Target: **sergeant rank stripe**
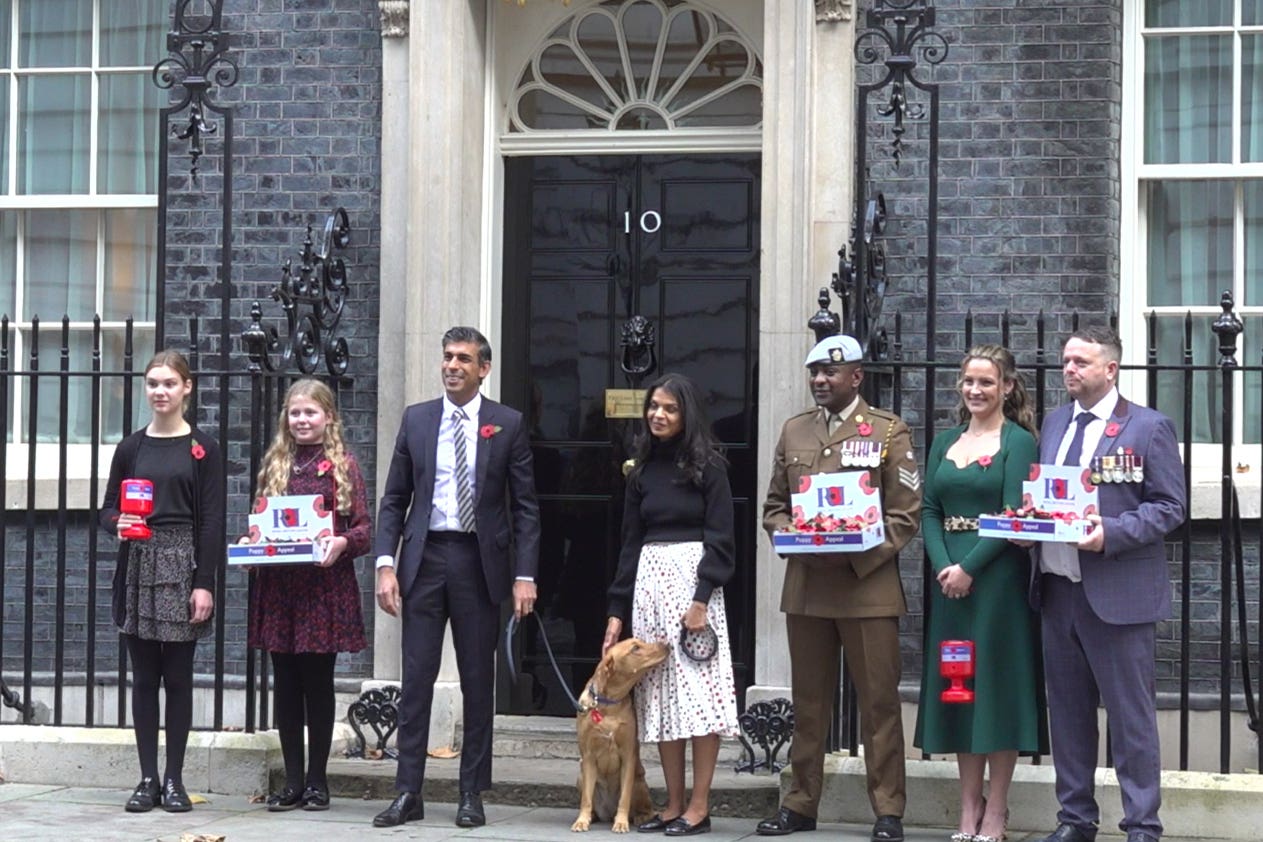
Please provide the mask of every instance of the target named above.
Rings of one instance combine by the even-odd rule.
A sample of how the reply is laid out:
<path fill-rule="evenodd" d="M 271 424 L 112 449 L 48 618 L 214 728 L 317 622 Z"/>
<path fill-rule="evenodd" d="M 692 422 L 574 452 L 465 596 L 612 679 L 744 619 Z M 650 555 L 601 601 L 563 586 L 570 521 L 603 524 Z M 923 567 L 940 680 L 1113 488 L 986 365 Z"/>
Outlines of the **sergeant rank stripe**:
<path fill-rule="evenodd" d="M 910 469 L 898 467 L 898 479 L 901 484 L 913 491 L 919 490 L 921 483 L 919 472 L 916 468 Z"/>

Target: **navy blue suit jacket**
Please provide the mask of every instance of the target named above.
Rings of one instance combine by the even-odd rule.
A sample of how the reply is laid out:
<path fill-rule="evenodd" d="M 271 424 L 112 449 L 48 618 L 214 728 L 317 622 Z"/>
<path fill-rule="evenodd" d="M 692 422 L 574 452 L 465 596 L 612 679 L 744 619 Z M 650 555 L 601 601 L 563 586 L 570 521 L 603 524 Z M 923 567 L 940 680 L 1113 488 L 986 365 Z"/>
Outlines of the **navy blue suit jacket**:
<path fill-rule="evenodd" d="M 1103 434 L 1094 455 L 1115 454 L 1120 446 L 1143 458 L 1144 478 L 1142 482 L 1104 483 L 1098 486 L 1100 512 L 1104 528 L 1104 552 L 1078 552 L 1086 600 L 1100 619 L 1114 625 L 1154 622 L 1170 617 L 1171 591 L 1164 540 L 1166 535 L 1185 520 L 1187 508 L 1186 486 L 1173 422 L 1159 412 L 1120 398 L 1106 428 L 1113 436 Z M 1041 430 L 1040 462 L 1054 464 L 1061 441 L 1072 421 L 1073 403 L 1057 408 L 1046 417 Z M 1030 602 L 1037 611 L 1040 607 L 1039 562 L 1042 545 L 1037 543 L 1032 554 L 1034 567 Z"/>
<path fill-rule="evenodd" d="M 475 506 L 476 532 L 487 589 L 492 601 L 498 603 L 509 597 L 516 577 L 535 577 L 538 569 L 539 519 L 528 434 L 520 412 L 483 397 L 479 414 L 475 472 Z M 422 561 L 432 511 L 438 439 L 443 403 L 441 398 L 409 406 L 404 412 L 379 507 L 374 555 L 394 555 L 401 594 L 406 596 L 415 581 Z"/>

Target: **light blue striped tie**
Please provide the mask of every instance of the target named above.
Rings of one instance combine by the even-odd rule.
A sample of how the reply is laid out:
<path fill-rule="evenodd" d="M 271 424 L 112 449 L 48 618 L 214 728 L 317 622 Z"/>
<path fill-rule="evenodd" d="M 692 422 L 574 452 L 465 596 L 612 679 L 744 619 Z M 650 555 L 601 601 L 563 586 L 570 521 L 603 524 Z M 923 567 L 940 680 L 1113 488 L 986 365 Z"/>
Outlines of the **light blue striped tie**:
<path fill-rule="evenodd" d="M 458 517 L 462 531 L 473 532 L 475 528 L 475 517 L 472 487 L 469 474 L 465 431 L 462 422 L 468 418 L 463 409 L 457 408 L 451 416 L 453 422 L 454 464 L 454 471 L 457 489 L 458 507 Z"/>

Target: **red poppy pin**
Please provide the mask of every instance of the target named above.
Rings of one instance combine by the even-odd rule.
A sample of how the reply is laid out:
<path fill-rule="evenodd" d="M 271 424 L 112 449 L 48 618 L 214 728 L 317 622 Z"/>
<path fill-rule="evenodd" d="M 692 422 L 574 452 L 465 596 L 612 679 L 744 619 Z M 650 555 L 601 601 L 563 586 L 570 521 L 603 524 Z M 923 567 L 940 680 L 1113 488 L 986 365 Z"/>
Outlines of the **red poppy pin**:
<path fill-rule="evenodd" d="M 1118 424 L 1114 422 L 1110 422 L 1105 429 L 1104 435 L 1111 438 L 1118 435 L 1120 428 Z"/>
<path fill-rule="evenodd" d="M 202 460 L 206 454 L 204 447 L 195 439 L 191 439 L 191 454 L 195 460 Z"/>
<path fill-rule="evenodd" d="M 480 427 L 479 432 L 480 437 L 484 439 L 489 439 L 493 436 L 501 431 L 502 427 L 498 425 L 487 424 Z"/>
<path fill-rule="evenodd" d="M 858 432 L 860 436 L 866 437 L 872 435 L 872 426 L 867 422 L 863 422 L 858 425 Z"/>
<path fill-rule="evenodd" d="M 992 457 L 989 455 L 980 456 L 977 462 L 984 470 L 988 468 L 992 463 Z"/>
<path fill-rule="evenodd" d="M 324 459 L 317 464 L 317 476 L 322 477 L 327 473 L 332 470 L 333 466 L 330 460 Z"/>
<path fill-rule="evenodd" d="M 1128 447 L 1124 449 L 1124 454 L 1130 456 L 1130 455 L 1134 455 L 1134 450 L 1130 447 Z"/>

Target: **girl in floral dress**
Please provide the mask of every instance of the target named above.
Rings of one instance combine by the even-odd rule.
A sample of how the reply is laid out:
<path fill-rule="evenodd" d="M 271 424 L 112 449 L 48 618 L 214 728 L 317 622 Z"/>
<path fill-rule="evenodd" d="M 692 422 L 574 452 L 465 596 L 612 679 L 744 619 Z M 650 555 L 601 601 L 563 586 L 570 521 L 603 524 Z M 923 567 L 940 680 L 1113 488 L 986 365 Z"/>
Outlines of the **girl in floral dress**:
<path fill-rule="evenodd" d="M 637 440 L 634 463 L 628 475 L 619 565 L 609 592 L 609 615 L 602 653 L 618 640 L 629 612 L 634 636 L 643 640 L 670 643 L 671 656 L 644 676 L 634 693 L 641 741 L 657 741 L 668 794 L 667 807 L 637 830 L 677 836 L 709 831 L 709 793 L 722 736 L 738 734 L 735 689 L 722 589 L 734 573 L 734 511 L 725 461 L 720 455 L 697 387 L 683 375 L 665 374 L 647 389 L 644 401 L 644 426 Z M 700 663 L 685 656 L 676 642 L 682 626 L 697 632 L 709 626 L 717 636 L 717 651 L 712 659 Z M 684 802 L 685 743 L 692 741 L 694 774 L 691 800 Z"/>
<path fill-rule="evenodd" d="M 357 652 L 366 647 L 361 598 L 353 560 L 370 550 L 371 526 L 364 481 L 355 457 L 347 450 L 332 391 L 321 381 L 303 378 L 289 388 L 274 439 L 265 456 L 257 484 L 259 496 L 322 494 L 325 508 L 334 513 L 334 533 L 318 540 L 324 559 L 312 565 L 260 565 L 253 568 L 254 584 L 249 623 L 249 646 L 267 649 L 273 662 L 275 713 L 286 773 L 285 787 L 267 798 L 268 811 L 323 810 L 329 807 L 327 771 L 335 713 L 334 674 L 337 652 Z M 304 725 L 307 731 L 307 763 L 304 777 Z"/>

